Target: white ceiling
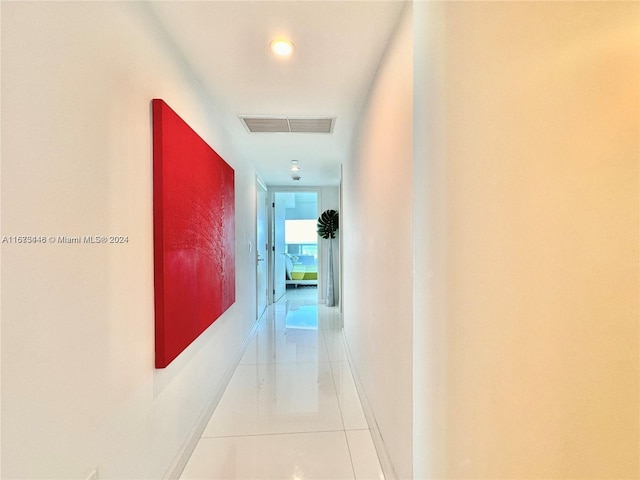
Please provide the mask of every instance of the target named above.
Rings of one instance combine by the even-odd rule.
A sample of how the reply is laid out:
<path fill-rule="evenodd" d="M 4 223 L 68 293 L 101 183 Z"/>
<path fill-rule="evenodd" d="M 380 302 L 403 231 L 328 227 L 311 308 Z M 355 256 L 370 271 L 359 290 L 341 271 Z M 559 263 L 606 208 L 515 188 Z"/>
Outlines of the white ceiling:
<path fill-rule="evenodd" d="M 207 90 L 242 154 L 251 160 L 267 185 L 338 185 L 340 178 L 340 165 L 348 157 L 357 119 L 379 63 L 404 6 L 401 1 L 193 1 L 152 2 L 149 7 L 170 37 L 178 50 Z M 336 117 L 332 134 L 283 133 L 249 133 L 240 119 L 240 115 Z M 295 53 L 288 59 L 276 58 L 269 49 L 270 40 L 283 35 L 295 43 Z M 290 162 L 293 158 L 299 161 L 301 181 L 295 182 L 291 179 Z"/>

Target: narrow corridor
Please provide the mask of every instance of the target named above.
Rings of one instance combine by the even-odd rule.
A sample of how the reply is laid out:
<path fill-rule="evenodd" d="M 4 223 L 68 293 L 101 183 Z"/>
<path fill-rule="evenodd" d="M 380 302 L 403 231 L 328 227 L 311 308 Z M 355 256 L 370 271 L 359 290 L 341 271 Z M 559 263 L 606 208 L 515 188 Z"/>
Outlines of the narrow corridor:
<path fill-rule="evenodd" d="M 338 309 L 317 304 L 316 288 L 303 287 L 288 290 L 284 298 L 266 310 L 230 382 L 182 474 L 182 479 L 379 479 L 383 476 L 358 396 L 343 344 Z"/>

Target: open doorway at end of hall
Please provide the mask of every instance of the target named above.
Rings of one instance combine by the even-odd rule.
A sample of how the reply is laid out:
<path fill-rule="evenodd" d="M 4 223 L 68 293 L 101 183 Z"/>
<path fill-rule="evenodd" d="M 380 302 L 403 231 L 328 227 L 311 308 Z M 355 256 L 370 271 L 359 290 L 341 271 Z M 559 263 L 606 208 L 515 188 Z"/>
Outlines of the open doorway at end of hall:
<path fill-rule="evenodd" d="M 295 191 L 272 191 L 271 220 L 271 259 L 272 301 L 276 302 L 289 290 L 305 288 L 307 296 L 311 295 L 317 300 L 318 273 L 319 255 L 317 227 L 319 192 L 315 190 Z"/>

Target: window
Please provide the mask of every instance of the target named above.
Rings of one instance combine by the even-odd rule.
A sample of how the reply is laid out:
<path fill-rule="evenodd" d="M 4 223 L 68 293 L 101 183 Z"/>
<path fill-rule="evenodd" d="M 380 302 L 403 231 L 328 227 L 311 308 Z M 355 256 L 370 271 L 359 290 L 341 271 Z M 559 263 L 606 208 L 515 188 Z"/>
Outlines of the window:
<path fill-rule="evenodd" d="M 317 221 L 313 219 L 307 219 L 305 220 L 285 220 L 285 241 L 287 249 L 287 253 L 294 259 L 294 262 L 312 265 L 316 264 L 318 252 L 317 247 Z"/>

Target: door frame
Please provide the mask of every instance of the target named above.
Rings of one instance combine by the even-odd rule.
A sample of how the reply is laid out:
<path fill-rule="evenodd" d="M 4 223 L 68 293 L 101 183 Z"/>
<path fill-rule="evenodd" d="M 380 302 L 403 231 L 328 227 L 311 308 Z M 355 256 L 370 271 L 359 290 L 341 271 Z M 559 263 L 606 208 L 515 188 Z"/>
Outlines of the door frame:
<path fill-rule="evenodd" d="M 255 228 L 255 255 L 256 277 L 256 301 L 255 306 L 256 320 L 260 318 L 270 303 L 269 288 L 269 270 L 268 266 L 269 250 L 268 246 L 269 238 L 269 197 L 268 188 L 260 178 L 256 175 L 256 210 L 254 226 Z M 260 250 L 258 234 L 258 225 L 259 217 L 258 213 L 260 197 L 259 192 L 264 191 L 265 205 L 265 215 L 263 228 L 265 232 L 265 245 L 267 246 L 265 259 L 259 260 Z M 265 263 L 264 270 L 264 280 L 265 290 L 263 293 L 265 296 L 265 307 L 260 311 L 261 304 L 260 299 L 260 292 L 259 261 L 263 261 Z"/>
<path fill-rule="evenodd" d="M 280 253 L 284 254 L 284 252 L 279 252 L 276 241 L 279 236 L 276 231 L 278 223 L 276 212 L 276 196 L 280 193 L 287 193 L 277 190 L 272 190 L 268 196 L 268 205 L 270 223 L 269 224 L 269 245 L 268 249 L 269 259 L 269 281 L 270 279 L 268 294 L 270 304 L 275 303 L 286 293 L 286 282 L 279 297 L 276 285 L 276 277 L 278 270 L 277 260 L 281 260 L 282 262 L 280 271 L 284 274 L 286 266 L 283 259 L 277 255 Z M 282 218 L 283 226 L 286 219 L 286 207 L 282 214 L 285 218 Z M 284 243 L 284 232 L 281 232 L 282 236 L 281 238 Z"/>
<path fill-rule="evenodd" d="M 268 188 L 268 199 L 269 205 L 273 205 L 275 197 L 275 193 L 283 193 L 312 192 L 317 194 L 317 215 L 320 215 L 322 204 L 322 187 L 296 187 L 274 186 Z M 269 260 L 269 288 L 268 292 L 269 304 L 272 303 L 275 280 L 275 254 L 273 250 L 273 229 L 274 227 L 273 208 L 269 206 L 269 244 L 268 248 Z M 318 280 L 317 289 L 319 302 L 321 297 L 320 293 L 321 289 L 321 285 L 323 280 L 320 267 L 323 257 L 321 252 L 320 243 L 318 245 Z"/>

